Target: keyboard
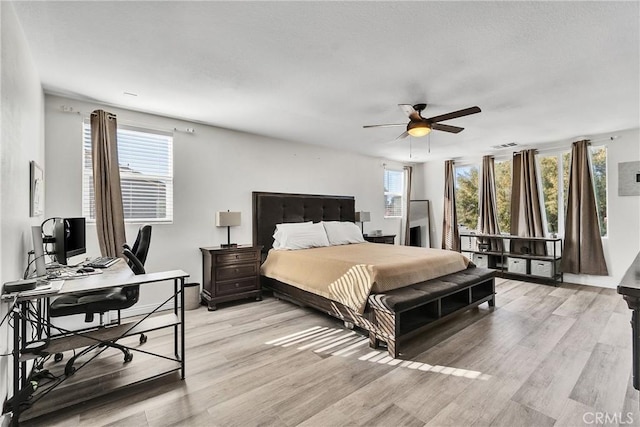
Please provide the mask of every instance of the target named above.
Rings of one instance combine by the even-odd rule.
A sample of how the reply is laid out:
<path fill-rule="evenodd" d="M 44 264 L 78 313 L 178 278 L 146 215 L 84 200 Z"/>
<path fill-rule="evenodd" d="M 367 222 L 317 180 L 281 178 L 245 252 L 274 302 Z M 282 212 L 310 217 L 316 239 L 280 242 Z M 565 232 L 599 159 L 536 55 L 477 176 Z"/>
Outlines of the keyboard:
<path fill-rule="evenodd" d="M 99 257 L 95 259 L 84 265 L 86 266 L 94 268 L 107 268 L 114 264 L 118 261 L 119 258 L 113 257 Z"/>

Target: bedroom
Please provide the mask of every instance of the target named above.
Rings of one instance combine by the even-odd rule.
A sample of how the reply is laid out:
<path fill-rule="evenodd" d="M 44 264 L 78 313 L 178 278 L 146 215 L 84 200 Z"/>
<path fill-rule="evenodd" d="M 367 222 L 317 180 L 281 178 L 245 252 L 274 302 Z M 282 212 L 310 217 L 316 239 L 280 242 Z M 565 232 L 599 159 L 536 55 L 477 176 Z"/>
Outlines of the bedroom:
<path fill-rule="evenodd" d="M 174 134 L 174 223 L 156 226 L 149 268 L 179 267 L 192 274 L 192 281 L 201 281 L 199 247 L 224 243 L 227 230 L 214 227 L 214 212 L 228 209 L 243 212 L 242 225 L 231 230 L 233 241 L 251 243 L 251 191 L 354 195 L 357 210 L 372 212 L 365 229 L 399 233 L 399 219 L 384 219 L 382 174 L 385 167 L 398 170 L 405 164 L 414 164 L 413 197 L 432 200 L 432 243 L 440 243 L 442 218 L 445 158 L 479 163 L 489 146 L 516 141 L 525 146 L 552 146 L 566 148 L 580 135 L 595 139 L 617 136 L 607 147 L 609 235 L 603 241 L 610 277 L 566 277 L 567 282 L 614 287 L 639 249 L 640 207 L 637 197 L 617 197 L 617 164 L 640 160 L 638 121 L 638 24 L 637 4 L 558 5 L 552 11 L 537 3 L 473 6 L 459 4 L 460 22 L 451 17 L 454 11 L 420 5 L 422 13 L 411 13 L 408 5 L 352 5 L 348 13 L 340 14 L 321 4 L 260 7 L 254 3 L 250 12 L 235 4 L 207 4 L 216 11 L 198 14 L 195 5 L 173 4 L 173 8 L 143 20 L 151 11 L 142 4 L 124 13 L 116 4 L 103 11 L 110 19 L 88 22 L 91 6 L 85 3 L 51 6 L 2 3 L 2 283 L 22 274 L 30 244 L 29 227 L 47 217 L 82 215 L 82 121 L 89 112 L 100 107 L 117 114 L 120 121 L 166 130 L 179 129 Z M 362 130 L 363 124 L 403 122 L 405 118 L 396 103 L 433 102 L 434 115 L 477 104 L 484 112 L 451 122 L 466 128 L 460 135 L 433 134 L 429 137 L 391 143 L 402 129 Z M 90 76 L 103 64 L 88 35 L 96 26 L 110 36 L 135 26 L 134 17 L 141 19 L 142 32 L 124 32 L 124 40 L 140 42 L 138 50 L 126 46 L 112 57 L 126 60 L 128 66 L 116 71 L 127 87 L 93 80 Z M 35 160 L 46 170 L 45 217 L 29 218 L 28 161 Z M 160 37 L 175 19 L 193 52 L 183 52 L 178 41 L 165 38 L 163 47 L 154 47 L 149 39 Z M 420 66 L 414 66 L 414 37 L 420 43 L 443 42 Z M 210 57 L 203 36 L 222 41 Z M 88 254 L 97 254 L 96 239 L 88 240 Z M 366 30 L 371 19 L 387 32 Z M 3 386 L 8 361 L 0 360 Z M 296 30 L 306 36 L 291 47 Z M 135 235 L 137 223 L 127 227 L 127 237 Z M 467 22 L 476 23 L 471 33 L 462 31 Z M 104 88 L 109 95 L 91 92 L 94 87 Z M 390 55 L 383 65 L 375 55 Z M 452 24 L 459 32 L 447 39 Z M 262 49 L 243 53 L 255 43 Z M 270 27 L 280 25 L 288 31 L 277 32 Z M 150 57 L 172 61 L 145 62 Z M 204 91 L 201 78 L 210 85 Z M 212 36 L 207 29 L 218 28 Z"/>

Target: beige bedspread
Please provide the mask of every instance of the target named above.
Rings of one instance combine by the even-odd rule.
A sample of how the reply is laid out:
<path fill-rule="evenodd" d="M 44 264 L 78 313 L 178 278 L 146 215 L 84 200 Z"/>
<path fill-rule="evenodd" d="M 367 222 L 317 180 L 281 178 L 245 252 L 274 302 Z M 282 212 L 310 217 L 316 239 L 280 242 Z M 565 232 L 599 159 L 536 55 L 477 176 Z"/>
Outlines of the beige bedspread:
<path fill-rule="evenodd" d="M 468 266 L 469 260 L 458 252 L 435 249 L 372 243 L 354 244 L 289 251 L 281 251 L 271 250 L 261 268 L 261 274 L 343 304 L 362 314 L 370 293 L 380 293 L 463 270 Z"/>

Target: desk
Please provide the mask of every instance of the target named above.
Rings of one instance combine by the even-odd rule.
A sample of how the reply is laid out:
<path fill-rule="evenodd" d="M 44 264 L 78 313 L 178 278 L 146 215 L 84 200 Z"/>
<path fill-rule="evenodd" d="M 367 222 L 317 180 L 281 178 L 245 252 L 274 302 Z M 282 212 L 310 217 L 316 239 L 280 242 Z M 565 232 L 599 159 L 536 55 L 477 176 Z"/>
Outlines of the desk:
<path fill-rule="evenodd" d="M 14 398 L 12 424 L 18 425 L 21 409 L 15 398 L 24 390 L 28 391 L 30 374 L 27 367 L 27 361 L 39 357 L 30 353 L 20 354 L 27 343 L 27 323 L 34 324 L 39 338 L 49 338 L 49 344 L 44 351 L 49 354 L 93 346 L 97 347 L 101 343 L 116 343 L 120 338 L 163 328 L 174 327 L 174 357 L 117 344 L 128 350 L 141 351 L 151 355 L 176 362 L 175 367 L 157 374 L 147 380 L 180 370 L 182 379 L 185 379 L 184 302 L 184 284 L 188 274 L 181 270 L 177 270 L 139 275 L 134 275 L 124 261 L 120 260 L 102 274 L 90 275 L 84 278 L 67 279 L 58 292 L 32 294 L 28 291 L 18 294 L 3 295 L 2 300 L 16 301 L 11 313 L 13 334 L 13 394 Z M 54 336 L 49 334 L 51 326 L 47 317 L 38 309 L 36 318 L 30 318 L 29 304 L 47 302 L 51 298 L 70 293 L 87 293 L 102 289 L 140 285 L 149 285 L 173 279 L 174 285 L 174 292 L 151 312 L 139 320 L 117 325 L 78 331 L 68 331 Z M 76 368 L 72 363 L 72 369 L 65 368 L 65 373 L 60 375 L 60 379 L 53 381 L 53 385 L 43 391 L 37 390 L 33 395 L 32 403 L 35 403 L 109 347 L 104 346 L 85 362 L 75 362 L 81 366 Z M 162 306 L 173 300 L 173 313 L 153 316 Z"/>
<path fill-rule="evenodd" d="M 617 288 L 618 293 L 620 293 L 626 301 L 629 308 L 633 310 L 631 323 L 632 327 L 633 375 L 633 385 L 635 389 L 640 390 L 640 253 L 639 253 L 626 272 Z"/>

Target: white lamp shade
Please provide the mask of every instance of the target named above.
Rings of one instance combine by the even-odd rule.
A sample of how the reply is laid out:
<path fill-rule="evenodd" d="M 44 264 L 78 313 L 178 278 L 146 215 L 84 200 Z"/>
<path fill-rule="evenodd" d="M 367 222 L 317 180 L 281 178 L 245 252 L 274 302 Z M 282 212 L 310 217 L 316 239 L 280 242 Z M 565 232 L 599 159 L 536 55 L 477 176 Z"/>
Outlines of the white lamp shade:
<path fill-rule="evenodd" d="M 355 213 L 355 222 L 370 222 L 370 212 L 362 211 Z"/>
<path fill-rule="evenodd" d="M 241 212 L 237 212 L 221 211 L 216 213 L 215 225 L 219 227 L 240 226 L 241 224 Z"/>

